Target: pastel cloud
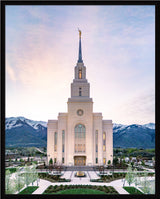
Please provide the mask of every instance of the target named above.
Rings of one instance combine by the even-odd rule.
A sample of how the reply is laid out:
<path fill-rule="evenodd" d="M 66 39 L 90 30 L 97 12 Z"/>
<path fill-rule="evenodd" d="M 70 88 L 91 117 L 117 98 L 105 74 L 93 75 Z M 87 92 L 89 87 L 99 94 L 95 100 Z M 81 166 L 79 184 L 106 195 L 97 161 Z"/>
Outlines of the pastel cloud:
<path fill-rule="evenodd" d="M 7 60 L 6 67 L 6 71 L 10 79 L 15 82 L 16 80 L 16 76 L 14 71 L 10 65 L 9 66 L 8 62 Z"/>
<path fill-rule="evenodd" d="M 91 85 L 91 96 L 95 102 L 94 107 L 95 111 L 102 112 L 105 118 L 113 119 L 114 122 L 121 122 L 122 115 L 125 119 L 125 110 L 117 117 L 116 109 L 122 104 L 126 103 L 127 99 L 132 98 L 136 98 L 137 93 L 142 93 L 144 84 L 147 87 L 154 87 L 154 17 L 154 13 L 151 7 L 146 8 L 142 7 L 127 8 L 114 6 L 110 7 L 100 6 L 64 6 L 25 6 L 20 9 L 17 5 L 17 14 L 14 15 L 15 19 L 12 23 L 8 16 L 7 26 L 7 55 L 6 59 L 8 64 L 6 66 L 8 77 L 15 85 L 19 84 L 17 99 L 20 98 L 25 101 L 26 96 L 31 96 L 27 103 L 27 109 L 24 104 L 20 109 L 15 110 L 15 114 L 27 116 L 29 108 L 33 113 L 29 116 L 34 119 L 46 120 L 50 118 L 56 118 L 60 111 L 65 112 L 67 98 L 70 97 L 70 84 L 74 76 L 74 67 L 77 61 L 78 49 L 78 32 L 76 33 L 78 26 L 82 31 L 82 53 L 84 62 L 87 68 L 87 78 Z M 10 99 L 11 87 L 8 83 L 7 88 L 8 104 L 12 105 L 13 95 Z M 126 117 L 130 117 L 129 122 L 133 122 L 136 113 Z M 142 106 L 144 110 L 148 108 L 145 102 Z M 126 106 L 132 110 L 131 104 Z M 150 112 L 153 118 L 153 110 Z M 154 95 L 151 101 L 154 102 Z M 10 110 L 6 109 L 9 115 Z M 9 15 L 11 11 L 7 10 Z M 13 25 L 17 20 L 17 24 Z M 148 118 L 152 119 L 146 114 Z M 50 107 L 53 107 L 52 111 Z"/>

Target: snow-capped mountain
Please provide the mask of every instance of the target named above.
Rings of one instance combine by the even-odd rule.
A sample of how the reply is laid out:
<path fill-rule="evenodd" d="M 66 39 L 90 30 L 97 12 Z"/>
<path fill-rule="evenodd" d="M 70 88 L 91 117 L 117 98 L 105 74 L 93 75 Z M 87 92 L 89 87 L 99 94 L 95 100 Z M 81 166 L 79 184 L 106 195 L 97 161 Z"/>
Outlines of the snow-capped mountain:
<path fill-rule="evenodd" d="M 47 122 L 41 121 L 35 121 L 28 119 L 24 117 L 10 117 L 5 119 L 5 128 L 6 130 L 5 135 L 6 146 L 16 146 L 14 147 L 21 146 L 45 146 L 47 145 L 46 140 L 47 142 Z M 144 148 L 154 148 L 155 146 L 155 124 L 151 123 L 143 125 L 134 124 L 130 125 L 116 124 L 114 122 L 113 127 L 113 146 L 116 147 L 120 147 L 127 148 L 131 147 Z"/>
<path fill-rule="evenodd" d="M 5 123 L 5 136 L 6 146 L 40 146 L 46 146 L 47 136 L 47 122 L 39 121 L 35 121 L 28 119 L 24 117 L 9 117 L 11 118 L 6 118 Z"/>
<path fill-rule="evenodd" d="M 113 145 L 116 149 L 116 147 L 127 148 L 131 147 L 142 148 L 154 148 L 155 146 L 155 130 L 152 124 L 152 129 L 150 124 L 140 125 L 136 124 L 128 125 L 119 125 L 115 124 L 114 126 L 113 124 Z"/>
<path fill-rule="evenodd" d="M 40 126 L 45 127 L 47 127 L 47 122 L 41 121 L 36 121 L 28 119 L 24 117 L 20 117 L 22 116 L 18 117 L 12 117 L 6 118 L 5 125 L 5 129 L 9 129 L 19 127 L 23 125 L 27 124 L 31 126 L 35 129 L 39 129 Z"/>
<path fill-rule="evenodd" d="M 144 124 L 143 126 L 151 129 L 155 129 L 155 124 L 153 123 L 147 123 L 149 124 Z"/>
<path fill-rule="evenodd" d="M 119 131 L 120 130 L 122 130 L 126 128 L 128 126 L 126 125 L 113 123 L 113 132 L 115 133 Z"/>

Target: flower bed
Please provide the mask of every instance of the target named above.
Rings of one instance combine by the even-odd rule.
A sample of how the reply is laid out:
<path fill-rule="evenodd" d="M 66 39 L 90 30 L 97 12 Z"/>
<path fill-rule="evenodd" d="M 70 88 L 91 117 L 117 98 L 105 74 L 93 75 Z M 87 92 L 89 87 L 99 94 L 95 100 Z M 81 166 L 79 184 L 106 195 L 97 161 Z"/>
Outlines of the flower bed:
<path fill-rule="evenodd" d="M 52 186 L 52 185 L 50 186 L 45 190 L 43 194 L 81 194 L 81 191 L 85 192 L 85 194 L 91 194 L 91 189 L 92 191 L 92 192 L 97 191 L 98 191 L 97 194 L 103 194 L 99 192 L 102 192 L 106 194 L 118 194 L 118 193 L 113 187 L 109 186 L 99 186 L 93 185 L 95 186 L 91 185 L 64 185 L 56 186 L 58 185 Z M 78 190 L 79 188 L 79 192 L 74 191 L 77 190 Z M 67 193 L 66 190 L 70 192 Z M 63 191 L 64 191 L 65 189 L 65 192 L 60 192 Z M 92 194 L 94 194 L 93 192 Z"/>
<path fill-rule="evenodd" d="M 101 173 L 100 177 L 102 178 L 98 179 L 92 179 L 89 181 L 94 182 L 110 182 L 117 179 L 121 179 L 125 177 L 126 174 L 124 173 L 114 173 L 112 177 L 112 175 L 102 175 Z"/>
<path fill-rule="evenodd" d="M 39 177 L 39 178 L 50 181 L 51 182 L 70 182 L 70 179 L 60 178 L 60 175 L 50 175 L 47 173 L 38 173 Z"/>

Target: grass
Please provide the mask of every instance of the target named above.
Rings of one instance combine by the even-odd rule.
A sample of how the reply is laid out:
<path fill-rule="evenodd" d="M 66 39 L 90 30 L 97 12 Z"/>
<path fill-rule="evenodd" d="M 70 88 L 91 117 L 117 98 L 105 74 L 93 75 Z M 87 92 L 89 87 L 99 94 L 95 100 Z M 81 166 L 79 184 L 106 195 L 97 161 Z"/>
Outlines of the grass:
<path fill-rule="evenodd" d="M 29 186 L 20 192 L 18 193 L 21 194 L 31 194 L 39 187 L 37 186 Z"/>
<path fill-rule="evenodd" d="M 15 168 L 6 168 L 6 171 L 9 170 L 11 174 L 16 172 L 17 169 Z"/>
<path fill-rule="evenodd" d="M 133 194 L 143 194 L 143 193 L 139 191 L 139 190 L 134 187 L 123 187 L 128 193 Z"/>
<path fill-rule="evenodd" d="M 82 189 L 84 188 L 81 188 L 77 189 L 72 189 L 59 191 L 54 194 L 107 194 L 105 192 L 97 190 L 89 189 L 84 189 L 86 188 Z"/>

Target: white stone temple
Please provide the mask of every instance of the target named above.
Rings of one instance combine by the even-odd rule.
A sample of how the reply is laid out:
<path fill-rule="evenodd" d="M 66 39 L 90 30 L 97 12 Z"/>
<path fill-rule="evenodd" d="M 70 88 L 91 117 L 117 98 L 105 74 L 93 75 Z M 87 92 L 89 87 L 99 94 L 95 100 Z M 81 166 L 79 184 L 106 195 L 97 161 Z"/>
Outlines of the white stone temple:
<path fill-rule="evenodd" d="M 106 165 L 110 159 L 112 164 L 113 156 L 113 125 L 112 120 L 103 120 L 102 113 L 93 113 L 93 102 L 91 97 L 90 99 L 90 85 L 86 78 L 86 67 L 85 67 L 82 59 L 81 40 L 81 32 L 79 29 L 79 47 L 78 60 L 77 64 L 74 69 L 75 76 L 71 85 L 71 96 L 68 100 L 68 113 L 59 113 L 58 120 L 48 120 L 47 129 L 47 151 L 48 163 L 52 157 L 53 163 L 62 164 L 68 166 L 80 166 L 84 165 L 89 166 L 102 165 Z"/>

